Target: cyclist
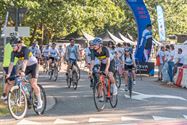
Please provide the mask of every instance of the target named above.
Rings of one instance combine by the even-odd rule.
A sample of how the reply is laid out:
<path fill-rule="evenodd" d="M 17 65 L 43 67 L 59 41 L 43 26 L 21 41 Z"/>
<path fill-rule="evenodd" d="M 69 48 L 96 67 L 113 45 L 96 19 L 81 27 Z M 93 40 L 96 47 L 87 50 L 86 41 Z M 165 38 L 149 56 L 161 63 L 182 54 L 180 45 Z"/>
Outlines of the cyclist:
<path fill-rule="evenodd" d="M 124 70 L 125 84 L 125 91 L 128 91 L 127 87 L 128 83 L 128 71 L 129 69 L 132 70 L 133 76 L 133 84 L 136 84 L 135 78 L 136 80 L 136 75 L 135 71 L 136 65 L 135 61 L 130 51 L 132 51 L 128 48 L 125 49 L 125 54 L 122 59 L 123 61 L 124 66 Z"/>
<path fill-rule="evenodd" d="M 52 48 L 50 48 L 49 53 L 49 67 L 51 65 L 53 61 L 57 61 L 55 62 L 56 64 L 57 65 L 60 55 L 60 54 L 57 48 L 56 49 L 56 44 L 54 43 L 52 43 Z"/>
<path fill-rule="evenodd" d="M 19 74 L 22 76 L 26 75 L 24 74 L 29 75 L 30 73 L 31 77 L 30 82 L 33 89 L 36 95 L 38 101 L 37 108 L 37 109 L 41 109 L 42 107 L 43 102 L 41 98 L 40 89 L 37 84 L 38 70 L 37 66 L 38 64 L 36 57 L 33 56 L 31 51 L 24 45 L 22 40 L 18 39 L 14 41 L 13 48 L 13 52 L 11 54 L 11 62 L 9 67 L 8 74 L 7 73 L 6 78 L 9 78 L 11 74 L 13 68 L 15 57 L 17 57 L 22 64 L 22 67 L 20 71 L 19 69 Z"/>
<path fill-rule="evenodd" d="M 59 63 L 63 62 L 64 57 L 65 53 L 65 51 L 62 47 L 62 45 L 60 45 L 58 49 L 59 50 L 60 58 L 60 62 Z"/>
<path fill-rule="evenodd" d="M 3 91 L 3 96 L 2 94 L 1 98 L 5 103 L 7 103 L 7 96 L 10 89 L 14 84 L 14 80 L 15 80 L 14 76 L 16 75 L 16 64 L 18 59 L 16 58 L 14 62 L 14 65 L 12 70 L 11 75 L 12 78 L 8 80 L 5 81 L 5 83 Z M 6 74 L 8 74 L 8 69 L 10 62 L 11 58 L 11 54 L 13 50 L 13 49 L 10 43 L 9 42 L 5 45 L 4 49 L 3 64 L 3 69 Z"/>
<path fill-rule="evenodd" d="M 92 43 L 94 46 L 94 50 L 92 51 L 91 58 L 92 62 L 91 63 L 90 72 L 93 68 L 95 59 L 96 56 L 101 62 L 100 69 L 100 71 L 102 71 L 107 75 L 108 75 L 111 82 L 111 87 L 113 95 L 117 95 L 117 87 L 115 83 L 115 79 L 114 78 L 113 73 L 115 70 L 115 63 L 114 59 L 110 60 L 110 54 L 109 50 L 105 47 L 103 46 L 103 42 L 101 38 L 96 37 L 93 41 Z"/>
<path fill-rule="evenodd" d="M 69 70 L 71 67 L 73 63 L 78 69 L 80 73 L 79 65 L 78 67 L 77 61 L 78 61 L 80 57 L 78 45 L 77 47 L 75 44 L 74 38 L 73 40 L 71 37 L 70 41 L 70 45 L 68 45 L 66 49 L 65 58 L 67 62 L 68 66 L 67 67 L 67 71 L 66 75 L 68 75 L 69 71 Z M 80 76 L 79 77 L 80 79 Z"/>
<path fill-rule="evenodd" d="M 42 52 L 42 56 L 44 57 L 44 60 L 48 60 L 49 57 L 50 47 L 49 45 L 46 45 L 46 49 L 45 47 Z"/>
<path fill-rule="evenodd" d="M 38 48 L 36 43 L 33 43 L 31 47 L 29 48 L 33 55 L 34 56 L 38 59 L 41 57 L 41 52 L 39 48 Z"/>

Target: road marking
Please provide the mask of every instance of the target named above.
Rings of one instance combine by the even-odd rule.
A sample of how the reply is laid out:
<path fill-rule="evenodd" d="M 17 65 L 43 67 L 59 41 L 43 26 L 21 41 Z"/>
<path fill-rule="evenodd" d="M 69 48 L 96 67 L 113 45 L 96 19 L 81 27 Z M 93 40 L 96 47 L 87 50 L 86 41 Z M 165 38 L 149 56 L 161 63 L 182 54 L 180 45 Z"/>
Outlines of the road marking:
<path fill-rule="evenodd" d="M 36 122 L 35 122 L 23 119 L 22 121 L 21 119 L 21 121 L 16 124 L 18 125 L 38 125 L 42 123 Z"/>
<path fill-rule="evenodd" d="M 157 121 L 164 120 L 175 120 L 176 118 L 163 117 L 159 116 L 153 116 L 153 119 Z"/>
<path fill-rule="evenodd" d="M 143 119 L 139 119 L 131 117 L 121 117 L 121 121 L 139 121 Z"/>
<path fill-rule="evenodd" d="M 184 101 L 187 101 L 185 98 L 177 96 L 165 95 L 157 95 L 145 94 L 133 91 L 133 93 L 138 94 L 138 95 L 131 96 L 134 98 L 132 99 L 141 100 L 145 100 L 151 98 L 157 98 L 170 99 L 176 99 Z"/>
<path fill-rule="evenodd" d="M 76 121 L 72 121 L 61 119 L 56 119 L 54 123 L 55 124 L 77 124 L 80 123 Z"/>
<path fill-rule="evenodd" d="M 89 123 L 98 122 L 107 122 L 112 120 L 101 118 L 89 118 L 89 122 L 88 120 Z"/>

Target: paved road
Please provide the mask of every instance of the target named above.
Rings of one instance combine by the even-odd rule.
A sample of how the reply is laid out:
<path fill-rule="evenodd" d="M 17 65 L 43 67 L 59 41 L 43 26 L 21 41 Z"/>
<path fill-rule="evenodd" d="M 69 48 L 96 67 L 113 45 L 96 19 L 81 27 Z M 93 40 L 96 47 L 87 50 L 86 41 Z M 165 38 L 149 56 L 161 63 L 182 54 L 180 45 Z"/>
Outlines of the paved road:
<path fill-rule="evenodd" d="M 117 107 L 118 108 L 112 109 L 108 103 L 105 110 L 101 112 L 97 112 L 93 102 L 92 91 L 89 87 L 89 81 L 88 77 L 85 72 L 82 72 L 82 76 L 80 80 L 78 89 L 76 91 L 72 89 L 74 88 L 67 89 L 64 74 L 61 74 L 57 82 L 49 81 L 45 75 L 40 75 L 40 82 L 45 88 L 47 95 L 53 96 L 55 98 L 56 102 L 55 106 L 51 109 L 46 112 L 43 116 L 37 116 L 33 113 L 30 113 L 25 119 L 16 121 L 12 119 L 6 118 L 1 118 L 0 125 L 11 124 L 16 124 L 20 125 L 31 124 L 35 125 L 36 124 L 77 124 L 86 125 L 90 124 L 113 125 L 161 125 L 169 124 L 168 125 L 187 125 L 187 102 L 186 89 L 174 88 L 165 87 L 159 83 L 154 82 L 155 78 L 143 78 L 142 81 L 138 79 L 136 84 L 133 89 L 134 89 L 133 96 L 131 100 L 128 95 L 128 94 L 124 92 L 124 84 L 119 90 L 119 99 Z"/>

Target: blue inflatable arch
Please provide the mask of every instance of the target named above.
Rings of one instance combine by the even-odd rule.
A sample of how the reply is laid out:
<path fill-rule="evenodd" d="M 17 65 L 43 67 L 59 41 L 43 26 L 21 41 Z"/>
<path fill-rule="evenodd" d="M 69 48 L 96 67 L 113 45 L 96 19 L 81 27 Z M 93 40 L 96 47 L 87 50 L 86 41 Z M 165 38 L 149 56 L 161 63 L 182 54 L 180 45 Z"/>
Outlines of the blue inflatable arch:
<path fill-rule="evenodd" d="M 147 25 L 147 24 L 151 24 L 150 16 L 148 11 L 143 0 L 126 0 L 126 2 L 132 11 L 137 25 L 138 33 L 138 37 L 136 50 L 135 55 L 136 60 L 139 60 L 137 61 L 143 62 L 144 60 L 144 56 L 143 52 L 144 50 L 144 46 L 139 47 L 142 37 L 142 34 L 145 29 Z M 142 44 L 144 45 L 144 43 Z"/>

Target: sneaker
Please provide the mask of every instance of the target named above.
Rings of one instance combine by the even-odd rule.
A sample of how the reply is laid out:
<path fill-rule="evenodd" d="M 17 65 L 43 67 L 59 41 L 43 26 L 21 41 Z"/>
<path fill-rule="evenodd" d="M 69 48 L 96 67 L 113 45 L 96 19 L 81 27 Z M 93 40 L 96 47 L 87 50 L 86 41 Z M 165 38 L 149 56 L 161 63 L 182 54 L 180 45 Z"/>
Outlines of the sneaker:
<path fill-rule="evenodd" d="M 133 84 L 134 85 L 136 85 L 136 81 L 134 79 Z"/>
<path fill-rule="evenodd" d="M 117 95 L 118 91 L 117 93 L 117 87 L 114 83 L 112 86 L 112 90 L 113 94 L 112 92 L 113 95 Z"/>
<path fill-rule="evenodd" d="M 127 93 L 128 89 L 128 86 L 126 84 L 125 86 L 125 90 Z"/>
<path fill-rule="evenodd" d="M 43 101 L 39 102 L 38 100 L 37 110 L 41 109 L 43 105 Z"/>
<path fill-rule="evenodd" d="M 1 96 L 1 100 L 6 100 L 7 98 L 7 96 L 3 95 Z"/>

